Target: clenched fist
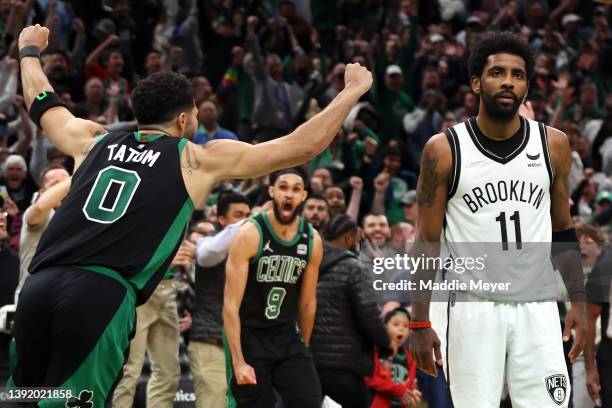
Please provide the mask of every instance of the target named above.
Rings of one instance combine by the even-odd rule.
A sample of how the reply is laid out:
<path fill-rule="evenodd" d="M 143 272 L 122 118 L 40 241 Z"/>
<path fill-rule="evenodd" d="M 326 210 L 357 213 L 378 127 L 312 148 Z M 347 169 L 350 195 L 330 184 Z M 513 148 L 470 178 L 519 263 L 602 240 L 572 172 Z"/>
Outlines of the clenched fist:
<path fill-rule="evenodd" d="M 371 72 L 366 68 L 357 63 L 353 63 L 346 66 L 344 79 L 345 81 L 345 88 L 348 89 L 354 90 L 361 95 L 365 94 L 370 88 L 372 84 L 373 80 Z"/>
<path fill-rule="evenodd" d="M 20 34 L 18 42 L 18 46 L 20 50 L 27 46 L 36 46 L 41 52 L 48 46 L 49 30 L 45 27 L 43 27 L 37 24 L 36 25 L 27 27 L 22 30 Z"/>

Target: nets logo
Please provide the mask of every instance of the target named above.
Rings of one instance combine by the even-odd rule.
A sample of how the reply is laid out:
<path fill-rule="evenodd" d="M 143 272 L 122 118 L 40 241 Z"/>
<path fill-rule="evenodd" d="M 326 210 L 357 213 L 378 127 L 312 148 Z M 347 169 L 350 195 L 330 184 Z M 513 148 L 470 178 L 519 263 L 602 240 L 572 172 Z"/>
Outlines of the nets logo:
<path fill-rule="evenodd" d="M 557 374 L 545 378 L 545 383 L 546 387 L 549 394 L 552 399 L 557 405 L 561 405 L 565 400 L 567 392 L 567 379 L 565 375 L 561 374 Z"/>

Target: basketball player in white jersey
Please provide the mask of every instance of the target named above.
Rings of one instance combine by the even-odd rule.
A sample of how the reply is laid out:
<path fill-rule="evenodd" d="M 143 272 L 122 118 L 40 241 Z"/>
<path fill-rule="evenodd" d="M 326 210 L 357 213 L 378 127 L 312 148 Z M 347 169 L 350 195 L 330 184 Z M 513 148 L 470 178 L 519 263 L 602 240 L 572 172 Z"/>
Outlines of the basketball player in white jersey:
<path fill-rule="evenodd" d="M 442 361 L 440 341 L 429 321 L 430 291 L 416 292 L 414 298 L 411 349 L 418 366 L 431 375 L 436 375 L 436 365 L 443 362 L 455 408 L 498 408 L 505 378 L 514 408 L 568 407 L 570 397 L 570 385 L 563 353 L 563 344 L 575 330 L 575 342 L 569 354 L 570 361 L 574 361 L 582 351 L 585 322 L 584 285 L 581 275 L 576 236 L 569 210 L 568 174 L 571 166 L 571 150 L 566 136 L 558 130 L 519 116 L 519 107 L 525 99 L 534 65 L 534 59 L 529 46 L 511 33 L 498 32 L 485 35 L 471 54 L 469 64 L 472 91 L 480 98 L 479 115 L 430 138 L 423 151 L 417 194 L 419 217 L 417 239 L 430 257 L 440 250 L 433 247 L 440 242 L 454 260 L 466 249 L 460 243 L 493 243 L 498 248 L 495 267 L 468 275 L 473 279 L 502 273 L 511 284 L 508 291 L 482 293 L 473 288 L 452 293 L 446 306 L 447 315 L 443 336 L 445 357 Z M 565 331 L 562 336 L 554 291 L 546 285 L 560 271 L 573 305 L 565 320 Z M 554 273 L 550 257 L 551 242 L 570 242 L 570 251 L 551 251 L 559 270 Z M 415 276 L 417 282 L 430 280 L 435 270 L 420 269 Z"/>

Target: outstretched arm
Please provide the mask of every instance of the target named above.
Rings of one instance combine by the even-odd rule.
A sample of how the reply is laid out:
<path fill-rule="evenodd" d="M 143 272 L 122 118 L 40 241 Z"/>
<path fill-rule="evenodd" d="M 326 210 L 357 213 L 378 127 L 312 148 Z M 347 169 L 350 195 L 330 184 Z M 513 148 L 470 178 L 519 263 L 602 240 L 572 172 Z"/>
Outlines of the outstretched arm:
<path fill-rule="evenodd" d="M 192 146 L 194 153 L 202 165 L 200 167 L 203 172 L 211 175 L 216 181 L 229 178 L 235 178 L 239 179 L 256 177 L 270 173 L 279 169 L 300 165 L 313 158 L 324 150 L 332 141 L 349 112 L 363 94 L 370 88 L 372 81 L 371 73 L 365 68 L 357 64 L 348 64 L 345 73 L 345 89 L 321 112 L 288 135 L 272 141 L 255 145 L 240 142 L 224 140 L 211 141 L 203 147 L 197 146 Z"/>
<path fill-rule="evenodd" d="M 223 316 L 225 334 L 231 354 L 231 359 L 236 379 L 238 384 L 256 384 L 255 371 L 246 363 L 241 346 L 241 327 L 239 311 L 243 298 L 247 282 L 248 274 L 249 260 L 257 254 L 259 235 L 254 225 L 249 221 L 238 232 L 230 248 L 229 256 L 226 265 L 226 282 L 225 286 Z"/>
<path fill-rule="evenodd" d="M 322 242 L 318 233 L 314 231 L 312 254 L 304 273 L 299 302 L 299 326 L 305 345 L 309 346 L 311 336 L 315 320 L 316 308 L 316 292 L 319 272 L 319 268 L 323 252 Z"/>
<path fill-rule="evenodd" d="M 417 257 L 421 256 L 434 258 L 439 256 L 439 245 L 448 193 L 448 183 L 452 161 L 450 146 L 444 134 L 437 134 L 428 141 L 424 148 L 421 159 L 421 168 L 417 188 L 417 202 L 420 222 L 417 223 L 416 241 L 413 256 Z M 411 349 L 413 357 L 417 366 L 430 375 L 437 376 L 437 370 L 432 355 L 432 350 L 438 363 L 441 358 L 440 349 L 440 342 L 432 328 L 421 328 L 411 332 Z M 413 318 L 415 322 L 429 320 L 429 312 L 431 296 L 431 291 L 423 289 L 420 283 L 433 280 L 437 272 L 436 268 L 416 268 L 414 279 L 419 288 L 413 294 Z"/>
<path fill-rule="evenodd" d="M 94 142 L 93 135 L 105 133 L 104 129 L 94 122 L 76 118 L 64 107 L 58 106 L 47 110 L 41 117 L 40 123 L 51 141 L 62 153 L 72 156 L 75 160 L 75 171 Z M 54 92 L 42 69 L 40 59 L 31 57 L 21 59 L 21 72 L 23 91 L 26 105 L 29 111 L 34 100 L 42 92 Z M 48 45 L 49 29 L 36 25 L 25 28 L 21 33 L 19 39 L 19 48 L 30 46 L 35 46 L 42 52 Z"/>

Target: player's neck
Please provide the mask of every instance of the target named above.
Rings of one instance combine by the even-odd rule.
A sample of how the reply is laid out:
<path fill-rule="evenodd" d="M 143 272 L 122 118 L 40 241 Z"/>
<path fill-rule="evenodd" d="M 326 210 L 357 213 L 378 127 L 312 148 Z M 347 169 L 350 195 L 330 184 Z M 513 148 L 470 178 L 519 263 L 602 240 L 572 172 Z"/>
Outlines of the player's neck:
<path fill-rule="evenodd" d="M 173 129 L 161 126 L 149 125 L 138 126 L 138 130 L 140 134 L 164 134 L 171 137 L 177 137 L 179 136 L 175 136 L 175 130 Z"/>
<path fill-rule="evenodd" d="M 276 217 L 273 210 L 269 210 L 266 214 L 271 226 L 276 234 L 280 237 L 287 240 L 291 239 L 296 234 L 299 227 L 300 217 L 298 216 L 294 219 L 292 223 L 288 224 L 284 224 L 279 221 Z"/>
<path fill-rule="evenodd" d="M 481 106 L 480 112 L 476 118 L 477 125 L 481 132 L 487 137 L 494 140 L 504 140 L 509 138 L 516 134 L 520 128 L 521 124 L 518 113 L 509 121 L 497 121 L 490 118 Z"/>

